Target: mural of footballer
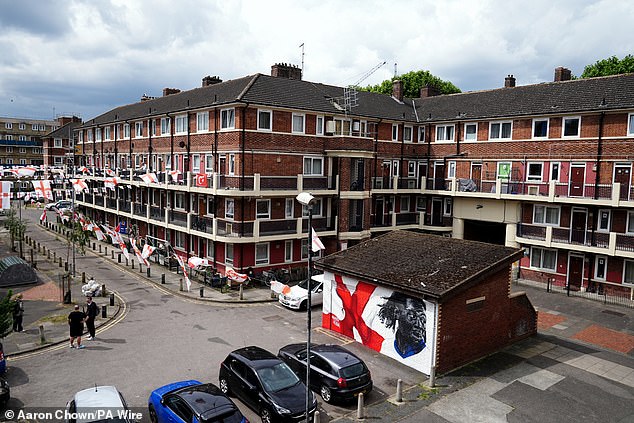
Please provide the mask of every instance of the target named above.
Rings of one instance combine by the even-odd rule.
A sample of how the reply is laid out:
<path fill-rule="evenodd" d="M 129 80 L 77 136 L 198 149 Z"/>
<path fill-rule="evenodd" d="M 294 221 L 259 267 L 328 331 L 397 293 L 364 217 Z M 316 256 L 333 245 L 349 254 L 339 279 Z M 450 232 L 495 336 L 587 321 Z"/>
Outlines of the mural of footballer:
<path fill-rule="evenodd" d="M 416 298 L 413 298 L 399 292 L 394 292 L 388 297 L 381 297 L 387 301 L 380 305 L 378 316 L 381 322 L 389 329 L 395 332 L 394 347 L 395 351 L 403 358 L 409 357 L 419 353 L 426 347 L 426 307 L 424 301 Z"/>

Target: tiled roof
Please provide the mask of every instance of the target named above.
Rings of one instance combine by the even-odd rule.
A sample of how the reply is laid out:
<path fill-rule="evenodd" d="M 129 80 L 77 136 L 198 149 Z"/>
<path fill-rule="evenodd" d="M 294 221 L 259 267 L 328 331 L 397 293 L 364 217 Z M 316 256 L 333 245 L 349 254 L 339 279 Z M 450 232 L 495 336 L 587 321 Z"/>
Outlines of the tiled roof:
<path fill-rule="evenodd" d="M 500 266 L 507 266 L 522 256 L 522 250 L 491 244 L 406 231 L 393 231 L 381 236 L 374 238 L 342 251 L 327 256 L 316 262 L 316 267 L 322 269 L 405 291 L 435 298 L 446 297 L 461 286 L 500 269 Z"/>
<path fill-rule="evenodd" d="M 45 135 L 46 138 L 54 138 L 71 139 L 73 130 L 81 126 L 81 122 L 70 122 L 57 129 Z"/>

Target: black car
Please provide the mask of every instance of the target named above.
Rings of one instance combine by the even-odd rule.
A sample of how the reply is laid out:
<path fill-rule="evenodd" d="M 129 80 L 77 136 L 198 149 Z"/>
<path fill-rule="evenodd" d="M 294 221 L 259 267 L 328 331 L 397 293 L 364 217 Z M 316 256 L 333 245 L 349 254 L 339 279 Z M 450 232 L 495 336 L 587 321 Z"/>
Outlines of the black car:
<path fill-rule="evenodd" d="M 369 370 L 363 361 L 357 356 L 344 348 L 337 345 L 311 345 L 311 354 L 310 365 L 311 369 L 310 380 L 311 389 L 318 391 L 325 402 L 330 402 L 336 400 L 351 400 L 360 393 L 368 394 L 372 389 L 373 384 Z M 296 374 L 301 376 L 306 374 L 306 358 L 307 354 L 306 344 L 292 344 L 282 347 L 277 355 L 288 364 Z"/>
<path fill-rule="evenodd" d="M 299 422 L 306 419 L 306 401 L 307 389 L 305 385 L 285 363 L 272 353 L 257 346 L 251 346 L 232 351 L 221 364 L 219 375 L 219 387 L 224 394 L 234 394 L 253 410 L 259 413 L 263 423 L 280 422 Z M 315 396 L 310 392 L 311 405 L 309 411 L 310 416 L 314 414 L 317 404 Z"/>
<path fill-rule="evenodd" d="M 8 402 L 9 402 L 10 398 L 10 388 L 8 383 L 5 379 L 1 378 L 0 379 L 0 407 L 5 407 Z"/>

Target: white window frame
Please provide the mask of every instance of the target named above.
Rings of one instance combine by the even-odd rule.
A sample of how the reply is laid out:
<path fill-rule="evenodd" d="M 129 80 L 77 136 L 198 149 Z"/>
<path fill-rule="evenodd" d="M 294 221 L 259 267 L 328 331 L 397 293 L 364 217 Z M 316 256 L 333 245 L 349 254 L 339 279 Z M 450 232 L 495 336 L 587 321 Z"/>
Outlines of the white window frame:
<path fill-rule="evenodd" d="M 18 141 L 27 141 L 27 139 L 26 135 L 19 135 L 18 139 L 20 140 Z"/>
<path fill-rule="evenodd" d="M 208 132 L 209 130 L 209 114 L 208 110 L 203 112 L 198 112 L 197 115 L 197 132 Z"/>
<path fill-rule="evenodd" d="M 5 129 L 12 129 L 12 123 L 10 122 L 5 122 Z"/>
<path fill-rule="evenodd" d="M 398 141 L 398 136 L 399 135 L 398 126 L 400 125 L 396 124 L 392 124 L 392 136 L 391 140 L 394 141 Z"/>
<path fill-rule="evenodd" d="M 104 134 L 103 139 L 106 140 L 110 140 L 111 138 L 111 130 L 110 126 L 106 126 L 105 128 L 104 126 Z"/>
<path fill-rule="evenodd" d="M 634 233 L 634 211 L 628 211 L 628 215 L 626 225 L 626 233 L 630 234 Z"/>
<path fill-rule="evenodd" d="M 214 167 L 214 156 L 211 154 L 207 154 L 205 157 L 205 172 L 208 173 L 213 173 Z"/>
<path fill-rule="evenodd" d="M 171 126 L 171 118 L 167 117 L 163 117 L 165 118 L 161 118 L 161 135 L 166 135 L 170 134 Z"/>
<path fill-rule="evenodd" d="M 139 138 L 143 136 L 143 122 L 135 122 L 135 138 Z"/>
<path fill-rule="evenodd" d="M 562 138 L 578 138 L 580 137 L 582 121 L 580 116 L 566 116 L 562 118 L 561 134 Z M 565 135 L 565 126 L 566 120 L 576 120 L 574 119 L 578 120 L 577 134 L 571 135 Z"/>
<path fill-rule="evenodd" d="M 540 247 L 531 247 L 530 251 L 529 266 L 535 269 L 551 271 L 556 271 L 557 263 L 557 250 L 544 248 Z M 544 267 L 544 260 L 545 252 L 548 252 L 554 254 L 554 262 L 552 268 L 548 267 Z M 539 266 L 534 266 L 534 254 L 539 254 Z"/>
<path fill-rule="evenodd" d="M 272 125 L 273 121 L 272 116 L 272 110 L 268 109 L 258 109 L 257 112 L 257 129 L 260 131 L 272 132 Z M 264 127 L 263 128 L 262 122 L 263 124 L 263 120 L 261 119 L 262 115 L 268 115 L 268 128 Z"/>
<path fill-rule="evenodd" d="M 316 135 L 324 135 L 324 124 L 325 120 L 323 115 L 317 115 L 316 118 Z"/>
<path fill-rule="evenodd" d="M 598 255 L 595 257 L 594 270 L 594 279 L 602 281 L 605 281 L 606 279 L 608 268 L 608 257 L 603 255 Z M 603 260 L 603 274 L 599 274 L 599 266 L 600 260 Z"/>
<path fill-rule="evenodd" d="M 315 198 L 312 203 L 313 208 L 312 206 L 313 217 L 322 217 L 323 209 L 323 202 L 321 198 Z M 306 205 L 302 205 L 302 218 L 307 218 L 308 216 L 308 208 Z"/>
<path fill-rule="evenodd" d="M 11 134 L 9 134 L 5 136 L 5 139 L 8 140 L 13 140 L 13 135 Z"/>
<path fill-rule="evenodd" d="M 420 143 L 424 143 L 425 141 L 425 126 L 419 126 L 418 129 L 418 142 Z"/>
<path fill-rule="evenodd" d="M 400 212 L 402 213 L 406 213 L 410 212 L 410 197 L 407 195 L 405 195 L 400 197 Z"/>
<path fill-rule="evenodd" d="M 233 264 L 234 260 L 234 244 L 230 243 L 226 243 L 225 246 L 225 263 L 228 264 Z"/>
<path fill-rule="evenodd" d="M 175 134 L 186 134 L 187 132 L 187 116 L 186 114 L 183 114 L 175 116 Z"/>
<path fill-rule="evenodd" d="M 285 243 L 284 262 L 288 263 L 293 261 L 293 241 L 291 240 L 286 240 Z"/>
<path fill-rule="evenodd" d="M 547 139 L 548 137 L 550 127 L 549 126 L 549 118 L 534 118 L 532 122 L 532 139 Z M 542 136 L 536 136 L 535 134 L 536 124 L 539 122 L 546 122 L 546 134 Z"/>
<path fill-rule="evenodd" d="M 19 149 L 19 153 L 26 153 L 26 148 L 22 147 L 20 148 Z"/>
<path fill-rule="evenodd" d="M 192 171 L 198 173 L 200 172 L 201 157 L 200 154 L 193 154 L 192 157 Z"/>
<path fill-rule="evenodd" d="M 292 133 L 299 134 L 304 134 L 305 132 L 305 114 L 293 113 L 292 116 Z M 297 126 L 296 123 L 301 123 L 301 129 L 298 124 Z"/>
<path fill-rule="evenodd" d="M 456 176 L 456 171 L 457 165 L 456 161 L 448 161 L 447 164 L 447 178 L 455 178 Z"/>
<path fill-rule="evenodd" d="M 478 129 L 478 124 L 476 121 L 475 123 L 471 122 L 469 123 L 465 123 L 464 126 L 464 141 L 477 141 Z M 473 137 L 469 137 L 469 133 L 467 131 L 468 126 L 469 127 L 473 127 L 475 128 L 475 132 L 473 133 Z"/>
<path fill-rule="evenodd" d="M 624 260 L 623 266 L 622 283 L 625 285 L 634 285 L 634 268 L 632 272 L 633 274 L 632 280 L 628 282 L 629 281 L 626 281 L 627 270 L 628 264 L 634 267 L 634 260 Z"/>
<path fill-rule="evenodd" d="M 41 131 L 45 131 L 46 129 L 46 128 L 45 124 L 39 124 L 38 126 L 38 130 Z"/>
<path fill-rule="evenodd" d="M 549 176 L 549 181 L 553 181 L 558 182 L 560 181 L 562 167 L 560 162 L 552 162 L 550 163 Z M 557 166 L 557 173 L 556 178 L 554 177 L 553 176 L 555 165 Z"/>
<path fill-rule="evenodd" d="M 235 153 L 234 155 L 233 153 L 228 155 L 228 164 L 227 162 L 228 168 L 228 174 L 231 175 L 235 175 L 236 170 L 235 157 Z"/>
<path fill-rule="evenodd" d="M 13 151 L 13 147 L 9 146 L 6 147 L 6 152 L 8 153 L 12 153 Z"/>
<path fill-rule="evenodd" d="M 513 131 L 513 120 L 502 120 L 500 121 L 493 121 L 489 123 L 489 140 L 511 140 Z M 505 124 L 510 124 L 510 129 L 508 137 L 503 137 L 503 129 Z M 493 129 L 494 125 L 499 125 L 499 131 L 497 137 L 493 137 Z"/>
<path fill-rule="evenodd" d="M 235 215 L 235 202 L 233 198 L 226 198 L 225 201 L 225 219 L 229 220 L 233 220 Z"/>
<path fill-rule="evenodd" d="M 63 142 L 61 138 L 55 138 L 54 141 L 54 148 L 59 148 L 63 147 Z"/>
<path fill-rule="evenodd" d="M 184 242 L 185 237 L 183 233 L 179 231 L 175 231 L 174 244 L 175 247 L 178 248 L 182 249 L 184 248 L 185 240 Z"/>
<path fill-rule="evenodd" d="M 269 264 L 270 256 L 270 245 L 267 241 L 266 243 L 256 243 L 254 249 L 254 256 L 256 265 L 264 265 Z M 258 258 L 258 254 L 263 252 L 265 249 L 266 256 Z"/>
<path fill-rule="evenodd" d="M 630 137 L 634 137 L 634 113 L 630 113 L 628 116 L 628 123 L 627 136 Z"/>
<path fill-rule="evenodd" d="M 269 199 L 257 199 L 256 202 L 256 219 L 270 219 L 271 217 L 271 200 Z M 259 205 L 260 205 L 265 203 L 266 207 L 266 212 L 260 212 L 259 209 Z"/>
<path fill-rule="evenodd" d="M 599 209 L 597 213 L 597 232 L 607 233 L 611 232 L 610 231 L 612 220 L 612 214 L 610 209 Z M 607 224 L 605 228 L 602 224 L 602 220 L 603 222 L 602 216 L 604 213 L 607 214 Z"/>
<path fill-rule="evenodd" d="M 26 159 L 20 159 L 20 163 L 21 165 L 25 165 L 27 164 Z"/>
<path fill-rule="evenodd" d="M 308 156 L 304 156 L 303 161 L 303 176 L 323 176 L 324 172 L 324 157 Z M 314 173 L 313 171 L 315 162 L 320 162 L 321 172 L 319 173 Z M 310 160 L 310 169 L 307 169 L 307 160 Z"/>
<path fill-rule="evenodd" d="M 102 141 L 102 132 L 101 128 L 96 128 L 95 131 L 95 140 L 98 141 Z"/>
<path fill-rule="evenodd" d="M 184 210 L 185 208 L 185 202 L 184 193 L 182 193 L 176 192 L 174 198 L 174 208 L 177 209 Z M 135 157 L 138 159 L 139 157 L 140 156 Z"/>
<path fill-rule="evenodd" d="M 19 129 L 21 130 L 25 130 L 26 129 L 26 125 L 24 123 L 20 123 L 19 125 Z"/>
<path fill-rule="evenodd" d="M 436 125 L 435 131 L 436 137 L 436 142 L 453 142 L 455 139 L 455 124 L 445 124 L 443 125 Z"/>
<path fill-rule="evenodd" d="M 36 124 L 32 124 L 32 131 L 37 131 L 38 129 L 38 125 Z"/>
<path fill-rule="evenodd" d="M 285 219 L 293 219 L 294 217 L 294 206 L 295 200 L 292 198 L 286 198 L 285 201 Z"/>
<path fill-rule="evenodd" d="M 125 123 L 123 129 L 124 127 L 124 138 L 130 138 L 131 133 L 130 130 L 130 125 L 129 123 Z"/>
<path fill-rule="evenodd" d="M 220 110 L 221 124 L 221 130 L 235 129 L 235 108 L 228 108 Z"/>
<path fill-rule="evenodd" d="M 539 204 L 533 204 L 533 210 L 532 223 L 547 226 L 551 226 L 556 227 L 560 225 L 561 215 L 561 208 L 558 206 L 554 206 Z M 557 217 L 556 222 L 548 222 L 547 220 L 548 214 L 548 210 L 557 210 Z M 543 219 L 538 221 L 536 218 L 538 208 L 542 209 L 542 213 Z"/>
<path fill-rule="evenodd" d="M 527 162 L 526 167 L 526 181 L 535 182 L 543 182 L 544 163 L 542 162 Z M 533 166 L 539 166 L 539 175 L 532 175 L 531 172 L 531 167 Z"/>
<path fill-rule="evenodd" d="M 58 166 L 59 165 L 63 165 L 63 157 L 57 156 L 55 156 L 54 159 L 54 165 Z"/>
<path fill-rule="evenodd" d="M 444 198 L 443 201 L 443 216 L 448 217 L 452 216 L 453 204 L 453 202 L 451 198 Z"/>
<path fill-rule="evenodd" d="M 413 126 L 407 125 L 405 125 L 403 131 L 403 142 L 408 143 L 412 143 L 413 141 Z"/>

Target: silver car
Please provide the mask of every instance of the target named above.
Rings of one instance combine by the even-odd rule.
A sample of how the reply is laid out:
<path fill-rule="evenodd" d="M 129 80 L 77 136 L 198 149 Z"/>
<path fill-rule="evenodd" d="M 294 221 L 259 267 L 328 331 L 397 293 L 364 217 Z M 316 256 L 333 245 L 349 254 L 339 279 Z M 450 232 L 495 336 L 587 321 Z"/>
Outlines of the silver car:
<path fill-rule="evenodd" d="M 97 386 L 77 392 L 74 396 L 72 400 L 67 403 L 64 417 L 66 422 L 71 423 L 108 422 L 117 423 L 130 423 L 134 421 L 133 417 L 121 393 L 113 386 Z"/>

